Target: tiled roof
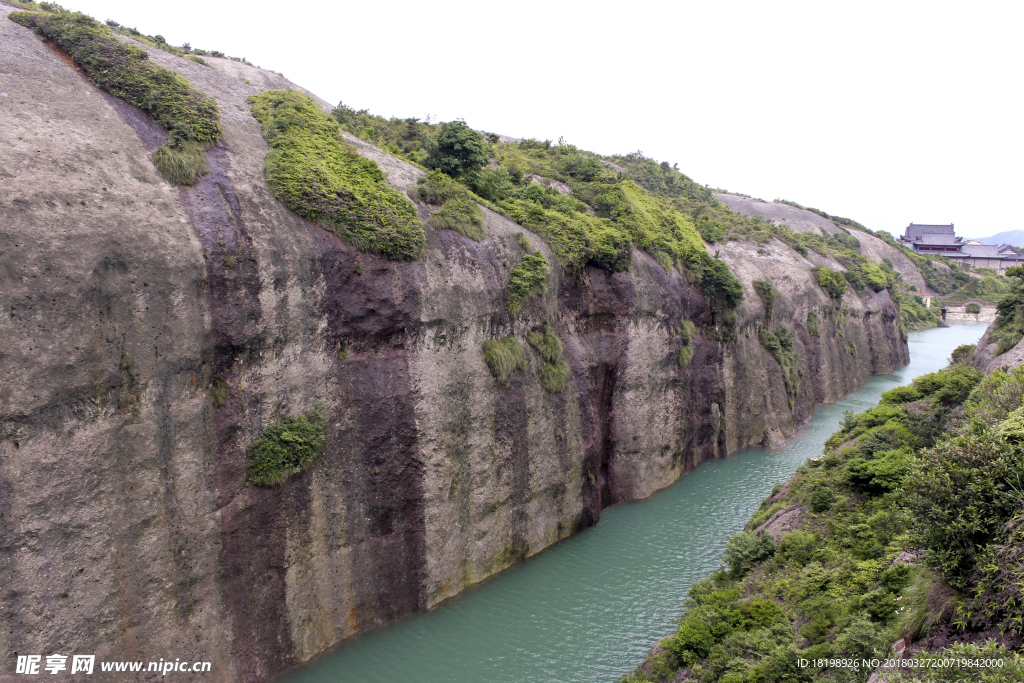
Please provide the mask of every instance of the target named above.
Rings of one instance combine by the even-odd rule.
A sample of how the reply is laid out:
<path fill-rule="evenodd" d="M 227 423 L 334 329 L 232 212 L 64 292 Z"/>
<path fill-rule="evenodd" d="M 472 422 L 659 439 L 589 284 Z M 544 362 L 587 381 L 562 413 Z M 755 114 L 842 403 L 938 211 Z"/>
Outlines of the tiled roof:
<path fill-rule="evenodd" d="M 954 225 L 952 224 L 945 225 L 925 224 L 917 224 L 911 223 L 907 229 L 911 229 L 915 232 L 928 233 L 943 233 L 954 234 Z"/>
<path fill-rule="evenodd" d="M 1003 258 L 999 251 L 999 246 L 995 245 L 964 245 L 961 250 L 964 255 L 979 258 Z"/>
<path fill-rule="evenodd" d="M 915 237 L 914 243 L 930 245 L 940 245 L 961 246 L 960 238 L 952 234 L 924 234 L 919 237 Z"/>

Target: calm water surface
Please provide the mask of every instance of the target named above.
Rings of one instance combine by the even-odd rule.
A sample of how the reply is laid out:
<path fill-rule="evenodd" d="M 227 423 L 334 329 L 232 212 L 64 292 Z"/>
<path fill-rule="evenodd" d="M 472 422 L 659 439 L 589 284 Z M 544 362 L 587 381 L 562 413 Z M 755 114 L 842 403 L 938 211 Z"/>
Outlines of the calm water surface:
<path fill-rule="evenodd" d="M 725 459 L 709 462 L 650 498 L 605 509 L 598 525 L 576 535 L 427 613 L 414 615 L 384 629 L 357 638 L 280 679 L 289 683 L 480 683 L 617 682 L 641 661 L 655 640 L 673 631 L 690 584 L 718 569 L 727 538 L 739 531 L 775 485 L 784 482 L 805 459 L 818 455 L 847 410 L 859 412 L 876 404 L 881 393 L 948 364 L 950 352 L 959 345 L 977 342 L 987 325 L 965 322 L 950 328 L 913 332 L 909 338 L 911 364 L 892 375 L 870 378 L 865 387 L 835 404 L 819 406 L 811 423 L 779 450 L 753 448 Z"/>

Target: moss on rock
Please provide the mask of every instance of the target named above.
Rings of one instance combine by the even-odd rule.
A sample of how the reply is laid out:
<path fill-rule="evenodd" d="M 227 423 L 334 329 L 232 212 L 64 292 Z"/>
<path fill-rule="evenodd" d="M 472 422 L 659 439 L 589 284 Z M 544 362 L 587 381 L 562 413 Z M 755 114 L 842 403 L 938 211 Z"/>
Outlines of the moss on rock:
<path fill-rule="evenodd" d="M 385 182 L 385 176 L 374 161 L 360 157 L 353 146 L 343 140 L 338 124 L 318 107 L 309 96 L 295 91 L 265 91 L 249 97 L 252 114 L 263 126 L 263 133 L 271 148 L 264 166 L 265 175 L 275 197 L 299 215 L 310 220 L 361 250 L 379 253 L 392 260 L 416 260 L 422 253 L 425 235 L 413 204 Z"/>

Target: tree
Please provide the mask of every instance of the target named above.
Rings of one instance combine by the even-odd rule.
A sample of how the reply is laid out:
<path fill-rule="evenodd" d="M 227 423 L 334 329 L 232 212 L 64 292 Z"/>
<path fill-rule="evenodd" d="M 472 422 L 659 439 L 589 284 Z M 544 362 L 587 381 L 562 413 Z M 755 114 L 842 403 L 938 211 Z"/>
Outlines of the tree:
<path fill-rule="evenodd" d="M 440 124 L 435 143 L 427 162 L 428 167 L 435 168 L 454 178 L 462 177 L 479 170 L 488 162 L 489 158 L 487 147 L 481 135 L 469 127 L 462 119 Z"/>

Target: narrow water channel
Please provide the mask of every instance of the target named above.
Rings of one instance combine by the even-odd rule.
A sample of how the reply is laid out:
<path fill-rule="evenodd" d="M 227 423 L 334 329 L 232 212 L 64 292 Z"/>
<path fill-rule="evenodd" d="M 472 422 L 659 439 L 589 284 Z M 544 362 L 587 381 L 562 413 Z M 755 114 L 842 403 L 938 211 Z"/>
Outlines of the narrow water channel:
<path fill-rule="evenodd" d="M 863 388 L 833 405 L 819 406 L 811 423 L 779 450 L 752 448 L 723 460 L 711 461 L 646 500 L 619 505 L 604 511 L 599 523 L 427 613 L 414 615 L 391 626 L 356 638 L 279 680 L 289 683 L 616 683 L 638 664 L 654 641 L 672 631 L 691 583 L 717 570 L 727 538 L 739 532 L 773 486 L 788 479 L 798 465 L 821 452 L 825 440 L 836 430 L 845 410 L 859 412 L 876 404 L 882 392 L 945 366 L 954 347 L 977 342 L 987 325 L 965 322 L 948 328 L 913 332 L 909 338 L 911 364 L 891 375 L 871 378 Z"/>

